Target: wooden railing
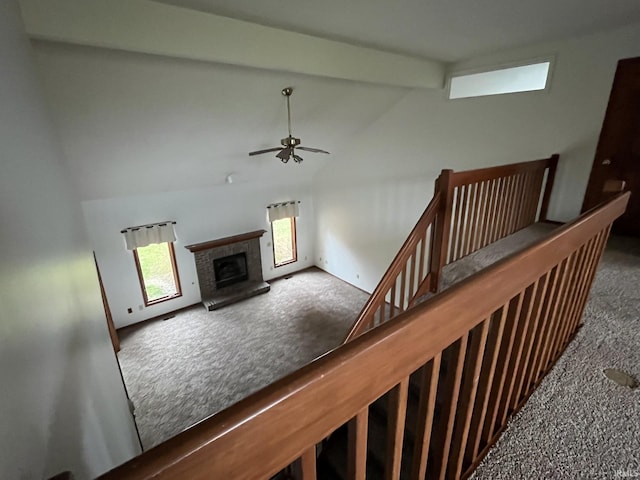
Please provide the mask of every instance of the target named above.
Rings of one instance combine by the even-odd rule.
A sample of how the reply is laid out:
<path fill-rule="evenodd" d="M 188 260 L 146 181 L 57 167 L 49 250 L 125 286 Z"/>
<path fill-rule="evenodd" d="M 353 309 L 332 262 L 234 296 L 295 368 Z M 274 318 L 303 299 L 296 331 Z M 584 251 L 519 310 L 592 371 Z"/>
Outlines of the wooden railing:
<path fill-rule="evenodd" d="M 411 306 L 416 298 L 430 289 L 431 252 L 435 230 L 436 215 L 440 208 L 441 194 L 437 192 L 425 210 L 361 311 L 348 334 L 345 342 L 349 341 L 357 336 L 399 314 Z"/>
<path fill-rule="evenodd" d="M 542 221 L 546 220 L 548 207 L 559 156 L 556 154 L 546 159 L 475 170 L 459 172 L 445 171 L 441 178 L 441 193 L 450 199 L 451 208 L 445 214 L 446 234 L 441 246 L 445 250 L 443 257 L 445 265 L 455 261 L 536 222 L 538 218 Z M 543 182 L 548 168 L 547 180 L 543 190 Z"/>
<path fill-rule="evenodd" d="M 444 169 L 436 181 L 434 196 L 356 319 L 346 338 L 346 342 L 398 315 L 414 304 L 425 293 L 438 291 L 441 273 L 444 266 L 474 252 L 539 220 L 547 220 L 547 212 L 559 156 L 555 154 L 546 159 L 460 172 Z"/>
<path fill-rule="evenodd" d="M 367 437 L 369 405 L 389 392 L 387 456 L 384 462 L 385 478 L 398 479 L 401 465 L 411 464 L 411 478 L 458 478 L 471 472 L 506 426 L 507 419 L 522 405 L 565 348 L 579 326 L 589 292 L 612 222 L 625 211 L 629 193 L 621 194 L 530 247 L 504 259 L 382 325 L 340 347 L 281 380 L 101 477 L 105 479 L 189 478 L 251 479 L 268 478 L 294 462 L 304 480 L 316 479 L 317 445 L 343 424 L 348 424 L 348 479 L 365 479 L 368 455 Z M 414 372 L 422 378 L 417 415 L 409 422 L 407 412 L 410 377 Z M 415 439 L 409 452 L 402 448 L 406 432 L 412 431 Z"/>

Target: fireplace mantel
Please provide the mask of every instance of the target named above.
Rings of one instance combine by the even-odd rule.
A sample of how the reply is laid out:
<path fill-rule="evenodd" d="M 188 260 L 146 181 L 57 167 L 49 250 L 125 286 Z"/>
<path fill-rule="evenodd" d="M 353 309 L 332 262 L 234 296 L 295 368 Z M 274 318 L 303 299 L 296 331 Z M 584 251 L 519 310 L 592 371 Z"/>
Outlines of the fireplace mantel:
<path fill-rule="evenodd" d="M 240 242 L 250 240 L 254 238 L 260 238 L 267 230 L 257 230 L 252 232 L 226 237 L 211 241 L 184 246 L 184 247 L 193 253 L 218 247 Z"/>
<path fill-rule="evenodd" d="M 193 253 L 202 301 L 204 306 L 210 311 L 238 301 L 260 294 L 268 292 L 270 287 L 263 279 L 260 245 L 260 238 L 267 231 L 263 230 L 254 231 L 186 246 L 187 249 Z M 245 255 L 247 274 L 244 280 L 230 285 L 220 287 L 214 265 L 215 261 L 225 257 L 241 254 Z"/>

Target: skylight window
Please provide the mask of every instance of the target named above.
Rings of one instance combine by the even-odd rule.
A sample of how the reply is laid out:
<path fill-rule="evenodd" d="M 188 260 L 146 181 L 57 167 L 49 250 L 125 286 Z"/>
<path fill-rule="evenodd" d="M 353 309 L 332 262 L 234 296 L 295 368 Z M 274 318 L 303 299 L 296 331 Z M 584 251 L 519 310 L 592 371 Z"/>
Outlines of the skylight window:
<path fill-rule="evenodd" d="M 453 74 L 450 79 L 449 98 L 454 99 L 533 91 L 542 90 L 547 88 L 551 65 L 551 59 L 528 64 L 496 69 L 467 74 Z"/>

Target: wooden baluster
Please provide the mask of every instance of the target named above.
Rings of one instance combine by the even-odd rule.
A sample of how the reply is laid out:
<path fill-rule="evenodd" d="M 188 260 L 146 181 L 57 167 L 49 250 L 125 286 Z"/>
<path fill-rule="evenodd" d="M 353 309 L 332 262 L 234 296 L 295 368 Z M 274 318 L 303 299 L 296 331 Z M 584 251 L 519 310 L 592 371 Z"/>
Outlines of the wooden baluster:
<path fill-rule="evenodd" d="M 556 287 L 549 299 L 549 311 L 547 320 L 541 341 L 540 353 L 536 361 L 532 378 L 532 383 L 534 386 L 537 382 L 541 372 L 546 368 L 546 354 L 550 340 L 553 335 L 553 331 L 555 320 L 554 309 L 558 302 L 558 299 L 562 290 L 563 282 L 567 268 L 567 259 L 564 259 L 558 267 Z"/>
<path fill-rule="evenodd" d="M 515 175 L 514 182 L 514 193 L 512 199 L 512 211 L 509 219 L 507 232 L 506 230 L 505 235 L 506 236 L 516 231 L 516 226 L 518 221 L 518 217 L 520 206 L 524 197 L 523 184 L 524 178 L 524 174 L 520 173 Z"/>
<path fill-rule="evenodd" d="M 549 159 L 549 168 L 544 190 L 540 211 L 539 221 L 543 221 L 547 220 L 548 209 L 550 201 L 551 193 L 553 185 L 555 182 L 555 178 L 559 156 L 558 154 L 553 154 Z"/>
<path fill-rule="evenodd" d="M 487 180 L 486 182 L 482 182 L 481 188 L 482 190 L 482 194 L 480 206 L 478 212 L 476 231 L 475 238 L 473 244 L 473 251 L 480 250 L 484 246 L 482 243 L 482 237 L 487 219 L 487 215 L 489 204 L 489 188 L 490 184 Z"/>
<path fill-rule="evenodd" d="M 386 321 L 386 307 L 387 303 L 386 301 L 386 297 L 387 293 L 381 297 L 380 303 L 380 307 L 378 321 L 378 326 Z"/>
<path fill-rule="evenodd" d="M 566 285 L 562 293 L 558 310 L 554 336 L 551 341 L 547 358 L 549 363 L 553 363 L 556 359 L 556 351 L 562 340 L 562 335 L 568 321 L 567 312 L 571 305 L 570 301 L 575 287 L 575 283 L 579 258 L 578 249 L 568 257 L 569 262 Z"/>
<path fill-rule="evenodd" d="M 349 421 L 348 426 L 348 480 L 364 480 L 366 476 L 367 442 L 368 422 L 368 407 L 364 407 L 355 417 Z"/>
<path fill-rule="evenodd" d="M 404 262 L 404 266 L 401 272 L 400 276 L 401 282 L 400 281 L 399 304 L 399 314 L 405 310 L 406 292 L 406 284 L 407 266 L 407 262 Z"/>
<path fill-rule="evenodd" d="M 540 318 L 549 281 L 549 275 L 546 274 L 538 280 L 539 287 L 536 295 L 535 302 L 533 307 L 532 320 L 529 327 L 525 341 L 524 357 L 516 373 L 516 383 L 514 393 L 511 400 L 510 406 L 511 410 L 516 408 L 523 393 L 523 388 L 526 371 L 530 361 L 537 332 L 539 331 Z"/>
<path fill-rule="evenodd" d="M 521 227 L 522 219 L 523 215 L 522 212 L 525 204 L 528 197 L 528 185 L 529 179 L 528 170 L 518 175 L 519 181 L 517 189 L 517 195 L 516 197 L 517 201 L 515 205 L 515 209 L 513 217 L 511 229 L 511 233 L 518 231 Z"/>
<path fill-rule="evenodd" d="M 438 382 L 441 363 L 441 354 L 439 353 L 422 368 L 422 379 L 419 399 L 418 416 L 416 430 L 411 478 L 413 480 L 423 480 L 426 473 L 433 423 Z"/>
<path fill-rule="evenodd" d="M 515 214 L 517 211 L 517 205 L 521 193 L 519 189 L 520 185 L 520 174 L 516 174 L 511 177 L 511 187 L 508 202 L 506 206 L 506 210 L 505 221 L 501 237 L 504 237 L 513 232 L 513 226 Z"/>
<path fill-rule="evenodd" d="M 372 309 L 371 317 L 372 318 L 366 322 L 374 327 L 378 325 L 379 325 L 380 319 L 380 305 L 376 304 L 375 308 Z"/>
<path fill-rule="evenodd" d="M 523 292 L 521 292 L 509 302 L 508 306 L 502 307 L 508 309 L 504 334 L 506 337 L 502 343 L 496 373 L 497 377 L 491 390 L 490 395 L 486 418 L 482 431 L 482 438 L 486 444 L 490 443 L 493 437 L 497 418 L 499 405 L 506 379 L 507 368 L 510 360 L 516 332 L 517 320 L 519 316 L 523 301 Z"/>
<path fill-rule="evenodd" d="M 534 204 L 538 198 L 538 194 L 539 190 L 536 190 L 537 180 L 539 175 L 539 171 L 538 169 L 531 171 L 528 173 L 529 179 L 527 190 L 526 200 L 524 204 L 523 214 L 521 229 L 535 222 L 531 216 L 531 212 Z"/>
<path fill-rule="evenodd" d="M 410 267 L 409 271 L 410 273 L 409 290 L 409 294 L 407 298 L 407 307 L 411 306 L 408 303 L 413 297 L 420 282 L 421 281 L 416 281 L 415 277 L 416 273 L 416 264 L 417 244 L 416 248 L 410 258 Z"/>
<path fill-rule="evenodd" d="M 482 244 L 485 246 L 490 243 L 490 240 L 494 224 L 496 203 L 496 199 L 498 195 L 499 179 L 490 179 L 490 195 L 488 207 L 487 216 L 483 226 L 483 240 Z"/>
<path fill-rule="evenodd" d="M 533 195 L 532 186 L 534 175 L 534 171 L 525 171 L 522 176 L 522 192 L 519 205 L 518 206 L 518 212 L 514 231 L 520 230 L 528 225 L 527 218 L 527 210 L 530 199 Z"/>
<path fill-rule="evenodd" d="M 542 186 L 544 179 L 545 169 L 540 169 L 537 173 L 536 180 L 534 186 L 534 194 L 532 197 L 531 207 L 529 213 L 529 223 L 533 223 L 537 221 L 538 210 L 539 208 L 542 196 Z"/>
<path fill-rule="evenodd" d="M 550 320 L 550 310 L 553 298 L 557 288 L 560 271 L 560 265 L 556 265 L 547 275 L 550 277 L 548 282 L 550 286 L 545 293 L 543 300 L 543 311 L 537 332 L 534 339 L 534 343 L 533 354 L 529 363 L 526 368 L 524 383 L 524 395 L 528 394 L 535 383 L 534 377 L 540 358 L 546 335 Z"/>
<path fill-rule="evenodd" d="M 470 245 L 470 253 L 472 253 L 479 249 L 479 237 L 480 239 L 483 224 L 484 212 L 486 201 L 487 190 L 486 192 L 487 182 L 482 181 L 478 183 L 478 190 L 477 207 L 474 220 L 473 232 Z"/>
<path fill-rule="evenodd" d="M 570 316 L 568 328 L 561 348 L 566 344 L 571 336 L 576 330 L 582 317 L 588 298 L 593 279 L 596 273 L 599 260 L 608 238 L 608 228 L 597 234 L 591 239 L 584 263 L 584 269 L 581 277 L 582 279 L 578 296 L 574 303 L 575 307 Z"/>
<path fill-rule="evenodd" d="M 585 246 L 585 251 L 581 263 L 581 269 L 578 278 L 578 288 L 569 313 L 568 324 L 563 344 L 567 342 L 577 327 L 578 318 L 582 313 L 582 309 L 588 298 L 589 292 L 591 285 L 591 272 L 595 273 L 599 252 L 598 248 L 603 239 L 605 233 L 601 231 L 593 237 Z"/>
<path fill-rule="evenodd" d="M 587 244 L 584 244 L 571 255 L 573 261 L 570 273 L 568 285 L 563 298 L 563 304 L 559 316 L 560 320 L 558 329 L 558 333 L 551 347 L 550 356 L 551 360 L 557 358 L 562 349 L 566 333 L 569 327 L 571 311 L 576 301 L 576 297 L 579 286 L 580 274 L 582 273 L 584 256 L 587 250 Z"/>
<path fill-rule="evenodd" d="M 467 202 L 468 185 L 460 185 L 457 190 L 458 192 L 456 208 L 456 214 L 453 221 L 453 231 L 451 239 L 451 250 L 450 261 L 453 262 L 460 258 L 460 253 L 464 227 L 464 221 L 466 212 Z"/>
<path fill-rule="evenodd" d="M 418 278 L 417 287 L 421 284 L 423 280 L 423 275 L 425 271 L 425 263 L 426 257 L 425 259 L 426 243 L 426 235 L 429 233 L 427 229 L 420 243 L 418 262 Z M 428 265 L 427 270 L 428 272 Z"/>
<path fill-rule="evenodd" d="M 301 469 L 301 474 L 302 480 L 316 480 L 316 448 L 315 444 L 308 449 L 303 453 L 300 459 Z"/>
<path fill-rule="evenodd" d="M 578 309 L 573 318 L 571 332 L 575 331 L 577 328 L 582 318 L 583 314 L 592 284 L 594 278 L 596 273 L 598 264 L 608 239 L 611 226 L 608 227 L 608 228 L 602 231 L 595 237 L 594 246 L 589 256 L 588 265 L 583 286 L 580 302 L 577 303 Z"/>
<path fill-rule="evenodd" d="M 518 175 L 513 175 L 508 178 L 509 186 L 507 197 L 505 200 L 505 203 L 503 207 L 504 212 L 503 213 L 504 219 L 503 221 L 499 238 L 502 238 L 508 235 L 510 231 L 511 221 L 512 216 L 515 209 L 514 207 L 516 203 L 517 191 L 516 192 L 517 187 Z"/>
<path fill-rule="evenodd" d="M 396 277 L 390 291 L 390 307 L 389 320 L 393 318 L 394 318 L 395 314 L 396 306 L 396 293 L 397 277 Z"/>
<path fill-rule="evenodd" d="M 536 379 L 540 377 L 548 368 L 548 366 L 552 360 L 551 355 L 551 350 L 558 333 L 559 326 L 562 320 L 560 317 L 561 308 L 567 288 L 568 281 L 574 260 L 572 255 L 564 261 L 565 267 L 562 275 L 560 278 L 559 294 L 555 297 L 555 301 L 553 305 L 551 320 L 550 332 L 544 346 L 542 360 L 540 364 Z"/>
<path fill-rule="evenodd" d="M 502 218 L 501 213 L 506 200 L 505 196 L 507 188 L 507 178 L 502 177 L 497 179 L 498 185 L 494 210 L 494 216 L 491 223 L 491 233 L 487 244 L 490 244 L 496 241 L 499 236 L 500 227 Z"/>
<path fill-rule="evenodd" d="M 522 359 L 522 351 L 524 347 L 525 336 L 528 329 L 534 304 L 534 300 L 538 289 L 538 280 L 536 280 L 532 286 L 526 289 L 523 303 L 523 307 L 520 314 L 517 319 L 516 336 L 506 376 L 507 380 L 499 406 L 497 420 L 498 425 L 504 425 L 508 416 L 511 399 L 513 392 L 516 379 L 518 368 Z"/>
<path fill-rule="evenodd" d="M 488 244 L 488 239 L 490 235 L 490 227 L 493 220 L 493 211 L 495 203 L 497 185 L 497 181 L 494 179 L 490 179 L 487 183 L 487 198 L 485 211 L 482 224 L 482 230 L 480 236 L 479 248 L 482 248 Z"/>
<path fill-rule="evenodd" d="M 576 282 L 577 284 L 573 298 L 569 302 L 570 307 L 567 315 L 567 319 L 559 348 L 563 350 L 570 337 L 574 331 L 575 327 L 575 318 L 582 302 L 588 279 L 588 273 L 600 234 L 597 234 L 588 241 L 583 247 L 583 253 L 579 260 L 579 270 L 576 276 L 577 278 Z"/>
<path fill-rule="evenodd" d="M 478 456 L 481 438 L 482 428 L 484 424 L 487 412 L 490 394 L 494 381 L 494 375 L 498 359 L 505 326 L 508 309 L 503 307 L 492 315 L 489 335 L 484 362 L 478 383 L 477 399 L 471 421 L 470 431 L 465 456 L 465 462 L 469 464 L 473 463 Z"/>
<path fill-rule="evenodd" d="M 544 179 L 544 169 L 539 169 L 536 173 L 534 184 L 533 183 L 531 198 L 528 213 L 527 225 L 536 222 L 538 210 L 542 194 L 542 183 Z"/>
<path fill-rule="evenodd" d="M 387 450 L 385 466 L 385 480 L 399 480 L 402 456 L 402 452 L 407 404 L 409 379 L 410 378 L 406 377 L 390 391 L 389 399 L 387 437 Z"/>
<path fill-rule="evenodd" d="M 489 328 L 489 319 L 485 319 L 471 334 L 469 349 L 463 375 L 461 390 L 455 416 L 455 422 L 449 464 L 449 478 L 459 478 L 462 471 L 465 447 L 468 437 L 471 422 L 471 418 L 476 400 L 476 395 L 479 377 L 483 361 Z"/>
<path fill-rule="evenodd" d="M 528 208 L 529 203 L 532 196 L 534 196 L 533 189 L 532 187 L 535 174 L 535 171 L 528 171 L 523 174 L 523 196 L 522 196 L 519 208 L 519 213 L 516 227 L 516 231 L 521 229 L 529 225 L 527 214 Z"/>
<path fill-rule="evenodd" d="M 470 185 L 471 194 L 469 200 L 467 219 L 465 223 L 465 235 L 463 243 L 463 257 L 471 253 L 471 246 L 475 228 L 475 217 L 477 213 L 478 192 L 479 184 L 475 183 Z"/>
<path fill-rule="evenodd" d="M 510 189 L 510 177 L 503 177 L 501 180 L 501 186 L 496 215 L 496 224 L 494 228 L 493 237 L 490 243 L 494 242 L 501 238 L 502 233 L 504 226 L 504 219 L 507 208 Z"/>
<path fill-rule="evenodd" d="M 469 334 L 467 333 L 449 347 L 447 358 L 447 373 L 442 379 L 443 385 L 441 389 L 442 395 L 442 406 L 438 420 L 435 426 L 435 430 L 432 441 L 434 478 L 445 479 L 448 463 L 459 392 Z"/>

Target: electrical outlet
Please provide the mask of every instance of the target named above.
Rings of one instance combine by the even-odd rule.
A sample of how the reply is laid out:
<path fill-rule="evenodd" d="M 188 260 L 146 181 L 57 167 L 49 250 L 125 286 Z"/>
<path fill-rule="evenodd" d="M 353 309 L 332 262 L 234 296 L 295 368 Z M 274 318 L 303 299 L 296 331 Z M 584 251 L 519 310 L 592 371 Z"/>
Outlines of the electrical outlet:
<path fill-rule="evenodd" d="M 358 275 L 357 273 L 356 278 L 359 279 L 360 277 L 359 273 Z"/>
<path fill-rule="evenodd" d="M 139 305 L 138 308 L 139 311 L 142 311 L 144 307 L 143 305 Z"/>
<path fill-rule="evenodd" d="M 128 314 L 132 314 L 132 310 L 133 311 L 131 307 L 129 307 L 128 309 L 127 307 L 127 312 Z"/>

